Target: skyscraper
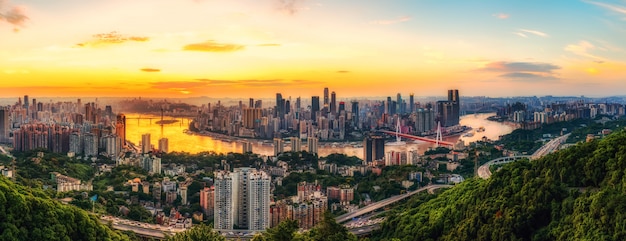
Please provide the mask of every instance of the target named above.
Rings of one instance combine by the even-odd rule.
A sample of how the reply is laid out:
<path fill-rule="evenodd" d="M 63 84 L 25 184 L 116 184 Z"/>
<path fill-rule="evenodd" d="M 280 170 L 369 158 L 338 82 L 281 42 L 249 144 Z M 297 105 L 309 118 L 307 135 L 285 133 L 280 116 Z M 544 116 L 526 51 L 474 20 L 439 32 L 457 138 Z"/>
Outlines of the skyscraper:
<path fill-rule="evenodd" d="M 117 136 L 121 139 L 121 143 L 122 147 L 126 147 L 126 119 L 125 115 L 120 113 L 120 114 L 117 115 L 117 119 L 115 127 L 116 127 L 116 132 Z"/>
<path fill-rule="evenodd" d="M 397 108 L 396 113 L 402 114 L 404 113 L 402 109 L 402 98 L 400 93 L 397 93 L 397 101 L 396 99 Z"/>
<path fill-rule="evenodd" d="M 438 118 L 441 123 L 441 126 L 446 127 L 454 126 L 459 124 L 460 114 L 460 102 L 459 97 L 458 90 L 448 90 L 448 101 L 438 101 L 437 104 Z"/>
<path fill-rule="evenodd" d="M 324 97 L 323 102 L 324 106 L 328 106 L 329 102 L 329 90 L 326 86 L 324 89 Z"/>
<path fill-rule="evenodd" d="M 336 115 L 337 111 L 336 94 L 334 91 L 332 92 L 331 93 L 331 97 L 330 108 L 330 112 L 334 115 Z"/>
<path fill-rule="evenodd" d="M 363 144 L 364 154 L 363 156 L 366 162 L 371 162 L 376 160 L 380 160 L 384 158 L 385 152 L 384 137 L 380 136 L 371 135 L 371 136 L 366 137 Z"/>
<path fill-rule="evenodd" d="M 254 171 L 248 175 L 249 194 L 248 225 L 248 230 L 264 230 L 269 228 L 270 222 L 269 213 L 270 201 L 270 176 L 261 171 Z"/>
<path fill-rule="evenodd" d="M 142 153 L 148 153 L 152 151 L 151 144 L 151 140 L 150 133 L 145 133 L 147 134 L 143 134 L 142 137 L 141 147 Z"/>
<path fill-rule="evenodd" d="M 359 119 L 359 103 L 356 101 L 352 101 L 351 103 L 351 107 L 352 117 L 353 125 L 354 127 L 358 127 Z"/>
<path fill-rule="evenodd" d="M 274 138 L 273 142 L 274 150 L 274 156 L 278 156 L 280 153 L 284 152 L 283 145 L 283 140 L 279 138 Z"/>
<path fill-rule="evenodd" d="M 236 168 L 233 172 L 223 171 L 215 172 L 215 184 L 214 227 L 218 230 L 227 230 L 232 229 L 234 224 L 243 229 L 254 230 L 259 231 L 268 228 L 270 223 L 269 215 L 270 195 L 270 176 L 264 172 L 249 168 Z"/>
<path fill-rule="evenodd" d="M 233 229 L 234 220 L 233 193 L 233 180 L 230 172 L 226 171 L 220 171 L 214 173 L 214 186 L 215 190 L 214 195 L 214 228 L 217 230 L 228 230 Z"/>
<path fill-rule="evenodd" d="M 313 122 L 316 122 L 317 113 L 320 111 L 320 103 L 319 96 L 312 96 L 311 111 L 311 120 L 312 118 Z"/>
<path fill-rule="evenodd" d="M 0 107 L 0 142 L 8 142 L 10 126 L 9 118 L 9 114 L 10 110 L 6 107 Z"/>
<path fill-rule="evenodd" d="M 280 93 L 276 93 L 276 108 L 275 106 L 276 117 L 281 118 L 283 118 L 284 112 L 284 101 L 286 101 L 282 98 L 282 94 Z"/>
<path fill-rule="evenodd" d="M 414 100 L 414 94 L 412 93 L 410 93 L 409 101 L 409 105 L 410 113 L 413 113 L 415 109 L 414 108 L 415 105 Z"/>
<path fill-rule="evenodd" d="M 169 151 L 169 142 L 167 138 L 160 138 L 158 142 L 158 146 L 159 152 L 166 153 L 170 152 Z"/>

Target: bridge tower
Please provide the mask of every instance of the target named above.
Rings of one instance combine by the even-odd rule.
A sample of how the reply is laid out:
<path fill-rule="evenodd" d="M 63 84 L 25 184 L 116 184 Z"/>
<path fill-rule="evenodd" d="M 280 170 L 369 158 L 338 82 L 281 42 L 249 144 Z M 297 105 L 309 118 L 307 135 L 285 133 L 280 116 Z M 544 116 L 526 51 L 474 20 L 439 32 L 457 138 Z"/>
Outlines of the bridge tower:
<path fill-rule="evenodd" d="M 441 145 L 439 144 L 442 140 L 442 134 L 441 125 L 440 121 L 438 121 L 436 135 L 436 147 L 438 147 Z"/>

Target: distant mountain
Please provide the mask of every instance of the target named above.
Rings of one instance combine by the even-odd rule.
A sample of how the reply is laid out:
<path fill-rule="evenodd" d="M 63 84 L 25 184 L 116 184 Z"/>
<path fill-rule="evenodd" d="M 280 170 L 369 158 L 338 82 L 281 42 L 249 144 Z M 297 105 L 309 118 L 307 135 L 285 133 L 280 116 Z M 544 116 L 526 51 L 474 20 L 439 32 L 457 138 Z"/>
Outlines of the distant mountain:
<path fill-rule="evenodd" d="M 381 229 L 370 240 L 389 240 L 396 238 L 403 240 L 626 240 L 626 132 L 622 131 L 612 134 L 604 139 L 580 144 L 547 156 L 537 161 L 520 161 L 506 165 L 487 180 L 470 180 L 456 186 L 429 200 L 413 199 L 403 206 L 392 210 L 390 216 L 383 224 Z"/>
<path fill-rule="evenodd" d="M 32 189 L 14 183 L 0 175 L 0 240 L 120 240 L 130 240 L 127 236 L 119 233 L 100 223 L 98 218 L 76 207 L 62 204 L 57 201 L 51 199 L 40 190 Z"/>

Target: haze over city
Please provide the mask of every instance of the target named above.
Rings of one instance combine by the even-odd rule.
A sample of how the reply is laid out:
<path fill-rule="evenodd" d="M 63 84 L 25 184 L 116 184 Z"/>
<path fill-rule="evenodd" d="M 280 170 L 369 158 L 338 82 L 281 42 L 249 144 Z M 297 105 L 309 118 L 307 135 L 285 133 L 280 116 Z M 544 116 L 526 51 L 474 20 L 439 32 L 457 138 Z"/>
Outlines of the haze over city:
<path fill-rule="evenodd" d="M 463 89 L 463 96 L 577 95 L 596 96 L 621 95 L 626 85 L 626 54 L 626 3 L 622 1 L 559 1 L 541 2 L 515 1 L 324 1 L 302 0 L 231 1 L 219 0 L 151 1 L 25 1 L 0 1 L 0 78 L 3 90 L 0 97 L 37 96 L 91 96 L 195 97 L 200 96 L 270 98 L 278 91 L 291 96 L 317 96 L 322 88 L 329 87 L 342 96 L 389 96 L 401 91 L 414 92 L 418 96 L 438 95 L 445 89 Z"/>

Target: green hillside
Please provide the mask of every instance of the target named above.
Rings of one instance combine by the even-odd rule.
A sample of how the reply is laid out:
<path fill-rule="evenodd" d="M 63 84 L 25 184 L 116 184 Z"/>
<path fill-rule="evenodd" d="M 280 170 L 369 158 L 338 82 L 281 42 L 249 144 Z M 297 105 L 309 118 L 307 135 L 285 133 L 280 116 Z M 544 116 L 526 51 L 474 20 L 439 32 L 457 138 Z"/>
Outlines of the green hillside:
<path fill-rule="evenodd" d="M 506 165 L 487 180 L 469 180 L 429 200 L 412 199 L 406 204 L 393 210 L 378 232 L 373 235 L 372 240 L 389 240 L 396 238 L 403 240 L 626 240 L 626 132 L 622 131 L 589 143 L 582 143 L 566 150 L 562 150 L 536 161 L 520 161 Z"/>
<path fill-rule="evenodd" d="M 126 236 L 113 231 L 98 221 L 96 217 L 78 208 L 69 205 L 65 205 L 51 199 L 45 194 L 37 189 L 31 189 L 14 183 L 4 177 L 0 176 L 0 240 L 113 240 L 129 240 Z"/>

